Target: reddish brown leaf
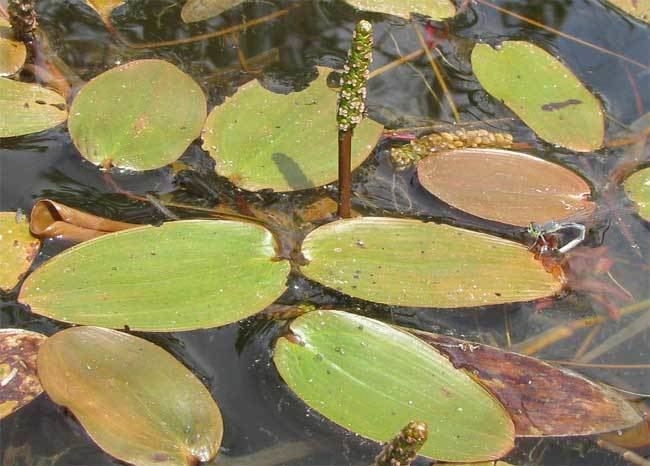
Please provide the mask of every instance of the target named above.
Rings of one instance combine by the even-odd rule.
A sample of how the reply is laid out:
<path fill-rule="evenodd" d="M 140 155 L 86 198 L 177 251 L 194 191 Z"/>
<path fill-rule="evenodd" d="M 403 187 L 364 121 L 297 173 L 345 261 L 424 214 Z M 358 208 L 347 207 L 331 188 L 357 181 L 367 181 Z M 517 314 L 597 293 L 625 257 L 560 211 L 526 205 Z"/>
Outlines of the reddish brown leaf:
<path fill-rule="evenodd" d="M 476 216 L 499 222 L 527 227 L 531 222 L 539 223 L 592 214 L 596 205 L 587 199 L 590 194 L 589 185 L 579 176 L 562 166 L 519 152 L 491 149 L 463 149 L 444 152 L 424 158 L 418 165 L 419 181 L 425 189 L 452 206 Z"/>
<path fill-rule="evenodd" d="M 59 237 L 72 241 L 85 241 L 108 233 L 141 226 L 136 224 L 115 221 L 84 212 L 48 199 L 38 200 L 34 206 L 30 216 L 30 230 L 36 237 L 45 238 Z"/>
<path fill-rule="evenodd" d="M 540 360 L 484 345 L 426 332 L 412 331 L 415 335 L 446 355 L 455 367 L 466 369 L 498 398 L 506 408 L 514 420 L 516 436 L 521 437 L 590 435 L 624 429 L 637 424 L 643 420 L 628 403 L 611 390 L 588 380 L 577 374 L 554 367 Z"/>
<path fill-rule="evenodd" d="M 38 333 L 19 329 L 0 329 L 0 419 L 12 413 L 28 403 L 43 391 L 37 375 L 36 366 L 36 358 L 40 345 L 45 341 L 47 337 Z"/>

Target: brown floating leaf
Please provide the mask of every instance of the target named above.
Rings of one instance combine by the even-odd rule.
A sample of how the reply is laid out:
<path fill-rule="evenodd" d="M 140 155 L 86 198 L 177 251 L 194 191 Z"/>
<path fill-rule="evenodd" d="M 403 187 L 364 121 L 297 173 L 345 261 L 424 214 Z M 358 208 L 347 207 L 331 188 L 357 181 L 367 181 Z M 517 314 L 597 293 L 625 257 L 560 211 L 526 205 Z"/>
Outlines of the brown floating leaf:
<path fill-rule="evenodd" d="M 48 337 L 38 333 L 20 329 L 0 329 L 0 419 L 5 417 L 31 401 L 43 391 L 36 372 L 36 358 L 40 346 Z"/>
<path fill-rule="evenodd" d="M 557 368 L 537 359 L 505 351 L 488 346 L 431 333 L 411 331 L 416 336 L 447 356 L 455 367 L 466 369 L 499 399 L 513 418 L 516 436 L 521 437 L 554 436 L 580 436 L 609 432 L 634 426 L 643 420 L 638 413 L 625 401 L 613 391 L 588 380 L 577 374 Z"/>
<path fill-rule="evenodd" d="M 28 270 L 39 249 L 40 241 L 30 235 L 29 229 L 25 220 L 13 212 L 0 212 L 0 291 L 5 290 L 10 290 L 17 284 L 24 272 Z"/>
<path fill-rule="evenodd" d="M 30 230 L 36 237 L 45 238 L 61 237 L 66 240 L 82 242 L 112 232 L 124 230 L 140 226 L 140 225 L 111 220 L 78 210 L 49 199 L 41 199 L 35 204 L 30 215 Z"/>
<path fill-rule="evenodd" d="M 423 187 L 446 203 L 471 214 L 494 221 L 521 226 L 528 226 L 531 222 L 540 223 L 591 214 L 597 206 L 587 199 L 591 192 L 589 185 L 580 177 L 564 167 L 524 153 L 497 149 L 462 149 L 440 153 L 425 158 L 418 163 L 418 178 Z"/>

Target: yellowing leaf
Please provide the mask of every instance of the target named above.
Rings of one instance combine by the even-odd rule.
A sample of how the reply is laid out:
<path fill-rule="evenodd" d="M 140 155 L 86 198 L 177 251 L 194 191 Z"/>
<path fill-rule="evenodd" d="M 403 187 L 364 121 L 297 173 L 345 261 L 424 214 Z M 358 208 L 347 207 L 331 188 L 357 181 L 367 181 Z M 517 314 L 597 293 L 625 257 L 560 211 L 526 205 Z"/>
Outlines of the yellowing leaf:
<path fill-rule="evenodd" d="M 647 23 L 650 23 L 650 0 L 606 0 L 610 3 L 616 6 L 627 13 Z"/>
<path fill-rule="evenodd" d="M 639 215 L 647 221 L 650 221 L 650 167 L 639 170 L 631 175 L 624 183 L 625 190 L 628 196 L 632 200 L 636 203 L 639 213 Z"/>
<path fill-rule="evenodd" d="M 18 72 L 22 67 L 26 58 L 26 47 L 22 42 L 14 40 L 13 33 L 8 21 L 0 17 L 0 76 L 9 76 Z"/>
<path fill-rule="evenodd" d="M 369 11 L 397 16 L 407 19 L 410 18 L 411 13 L 428 16 L 436 20 L 440 20 L 453 17 L 456 13 L 455 5 L 448 0 L 346 0 L 347 3 L 360 10 Z"/>
<path fill-rule="evenodd" d="M 29 230 L 29 226 L 26 219 L 17 219 L 16 213 L 12 212 L 0 212 L 0 291 L 7 291 L 12 289 L 18 282 L 22 276 L 30 267 L 38 251 L 40 245 L 40 241 L 32 236 Z"/>
<path fill-rule="evenodd" d="M 112 11 L 121 5 L 126 1 L 124 0 L 85 0 L 87 4 L 97 12 L 100 16 L 105 24 L 110 28 L 112 28 L 110 18 Z"/>
<path fill-rule="evenodd" d="M 112 330 L 95 327 L 73 327 L 53 335 L 42 346 L 38 355 L 38 374 L 45 390 L 53 401 L 68 408 L 85 428 L 92 439 L 105 451 L 123 461 L 137 465 L 190 466 L 209 461 L 217 454 L 223 434 L 223 423 L 219 409 L 206 388 L 190 371 L 168 353 L 146 340 Z"/>

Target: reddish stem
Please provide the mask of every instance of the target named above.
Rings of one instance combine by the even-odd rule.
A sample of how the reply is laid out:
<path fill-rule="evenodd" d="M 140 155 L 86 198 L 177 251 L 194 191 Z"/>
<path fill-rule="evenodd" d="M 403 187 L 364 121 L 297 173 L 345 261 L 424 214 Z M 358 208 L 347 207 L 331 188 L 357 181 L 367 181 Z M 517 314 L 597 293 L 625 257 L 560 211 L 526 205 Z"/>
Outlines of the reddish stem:
<path fill-rule="evenodd" d="M 338 146 L 339 152 L 339 164 L 338 181 L 339 195 L 337 215 L 341 218 L 350 218 L 351 214 L 351 149 L 353 130 L 339 131 L 339 142 Z"/>

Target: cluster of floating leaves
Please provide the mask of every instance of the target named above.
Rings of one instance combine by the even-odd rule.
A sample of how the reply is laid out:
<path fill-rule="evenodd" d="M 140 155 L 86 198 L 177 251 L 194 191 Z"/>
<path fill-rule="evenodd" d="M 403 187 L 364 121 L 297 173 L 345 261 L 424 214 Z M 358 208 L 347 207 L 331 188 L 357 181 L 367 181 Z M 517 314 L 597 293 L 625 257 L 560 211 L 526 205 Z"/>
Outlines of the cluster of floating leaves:
<path fill-rule="evenodd" d="M 4 348 L 18 337 L 0 333 L 0 414 L 7 415 L 39 393 L 34 372 L 17 369 L 16 353 L 22 356 L 22 367 L 33 368 L 38 345 L 38 379 L 53 401 L 70 409 L 98 445 L 113 456 L 133 464 L 191 464 L 212 459 L 219 451 L 224 426 L 216 403 L 204 385 L 172 356 L 145 340 L 114 329 L 160 332 L 219 327 L 252 316 L 276 301 L 285 290 L 292 264 L 272 231 L 258 223 L 227 220 L 186 220 L 145 227 L 104 219 L 43 199 L 33 208 L 30 235 L 26 222 L 14 213 L 1 213 L 0 226 L 1 264 L 0 288 L 8 292 L 22 279 L 38 249 L 38 237 L 64 236 L 82 242 L 42 264 L 22 282 L 18 299 L 40 315 L 78 325 L 49 337 L 38 336 L 29 351 Z M 453 462 L 497 460 L 512 450 L 516 436 L 589 435 L 630 427 L 642 419 L 620 396 L 585 379 L 524 356 L 437 335 L 394 328 L 379 321 L 335 310 L 320 310 L 300 316 L 291 323 L 288 335 L 277 340 L 273 360 L 282 378 L 312 408 L 351 431 L 380 442 L 388 441 L 411 420 L 426 422 L 430 432 L 419 453 L 431 458 Z M 98 75 L 80 90 L 67 113 L 67 101 L 53 90 L 0 77 L 0 108 L 13 110 L 0 118 L 0 137 L 13 137 L 49 129 L 67 120 L 70 134 L 82 157 L 104 168 L 151 170 L 172 163 L 201 135 L 204 149 L 216 160 L 217 171 L 245 190 L 293 191 L 323 186 L 336 180 L 336 91 L 327 87 L 328 68 L 318 68 L 319 75 L 305 90 L 282 96 L 264 89 L 258 81 L 249 82 L 208 115 L 204 92 L 192 78 L 163 60 L 136 60 Z M 391 305 L 453 309 L 533 300 L 558 294 L 565 284 L 519 243 L 456 227 L 404 219 L 368 217 L 336 221 L 312 230 L 299 249 L 305 261 L 294 265 L 306 277 L 350 296 Z M 523 227 L 595 211 L 587 183 L 568 169 L 524 153 L 467 149 L 422 158 L 417 167 L 420 183 L 441 200 L 475 216 Z M 483 87 L 517 114 L 543 140 L 581 153 L 596 150 L 603 145 L 604 119 L 601 104 L 563 64 L 541 48 L 525 42 L 505 42 L 495 49 L 482 43 L 473 47 L 472 66 Z M 354 7 L 408 18 L 412 12 L 444 20 L 456 13 L 449 1 L 376 2 L 349 0 Z M 381 136 L 384 126 L 367 118 L 354 130 L 353 169 L 367 159 Z M 0 51 L 11 50 L 0 63 L 0 76 L 13 76 L 21 68 L 25 53 L 0 21 Z M 629 177 L 624 186 L 643 218 L 649 219 L 650 179 L 646 168 Z M 203 21 L 243 2 L 188 0 L 181 15 L 186 22 Z M 122 1 L 88 1 L 106 23 Z M 4 394 L 17 382 L 24 396 L 9 400 Z M 531 374 L 527 383 L 506 378 L 513 373 Z M 576 411 L 570 420 L 564 407 L 570 398 Z M 454 177 L 461 170 L 477 176 Z"/>

